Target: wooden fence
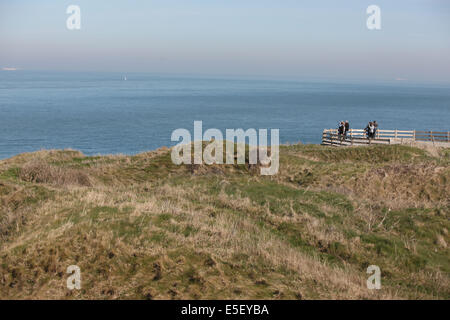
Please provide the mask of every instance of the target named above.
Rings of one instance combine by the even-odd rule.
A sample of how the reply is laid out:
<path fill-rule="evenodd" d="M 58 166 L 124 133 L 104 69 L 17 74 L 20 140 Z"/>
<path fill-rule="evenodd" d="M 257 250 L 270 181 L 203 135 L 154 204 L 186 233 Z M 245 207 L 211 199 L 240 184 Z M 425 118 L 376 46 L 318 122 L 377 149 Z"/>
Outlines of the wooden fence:
<path fill-rule="evenodd" d="M 416 141 L 424 141 L 443 142 L 450 142 L 450 132 L 446 132 L 428 131 L 414 131 L 414 137 Z"/>
<path fill-rule="evenodd" d="M 342 135 L 339 135 L 337 129 L 324 129 L 322 139 L 322 144 L 329 145 L 359 145 L 382 144 L 389 144 L 413 141 L 449 142 L 450 142 L 450 132 L 425 131 L 407 130 L 377 130 L 375 137 L 376 138 L 368 139 L 365 130 L 361 129 L 350 129 L 346 136 Z"/>

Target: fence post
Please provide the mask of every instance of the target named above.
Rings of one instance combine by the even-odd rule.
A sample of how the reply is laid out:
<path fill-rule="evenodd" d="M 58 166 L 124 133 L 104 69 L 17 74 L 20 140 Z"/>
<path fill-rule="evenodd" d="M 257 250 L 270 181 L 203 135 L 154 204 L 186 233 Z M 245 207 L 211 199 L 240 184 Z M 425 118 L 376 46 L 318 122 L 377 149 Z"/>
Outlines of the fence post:
<path fill-rule="evenodd" d="M 413 130 L 413 139 L 415 142 L 416 138 L 416 130 Z"/>
<path fill-rule="evenodd" d="M 450 131 L 448 131 L 447 137 L 447 141 L 450 142 Z"/>
<path fill-rule="evenodd" d="M 430 137 L 432 142 L 434 143 L 434 139 L 432 131 L 430 131 Z"/>
<path fill-rule="evenodd" d="M 395 138 L 397 138 L 398 137 L 397 130 L 396 128 L 395 130 Z"/>

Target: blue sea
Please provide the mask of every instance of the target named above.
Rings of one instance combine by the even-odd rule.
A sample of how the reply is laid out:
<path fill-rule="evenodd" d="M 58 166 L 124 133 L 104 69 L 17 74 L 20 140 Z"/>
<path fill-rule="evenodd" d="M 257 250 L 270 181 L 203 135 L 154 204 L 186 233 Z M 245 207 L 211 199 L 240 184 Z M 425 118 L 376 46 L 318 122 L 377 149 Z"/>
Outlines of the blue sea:
<path fill-rule="evenodd" d="M 19 153 L 47 149 L 74 148 L 88 155 L 103 154 L 133 154 L 175 144 L 171 139 L 172 131 L 178 128 L 185 128 L 192 132 L 194 119 L 203 121 L 203 128 L 218 128 L 224 133 L 227 128 L 280 129 L 280 143 L 320 143 L 322 130 L 326 128 L 335 128 L 340 120 L 349 120 L 352 128 L 364 128 L 368 121 L 377 120 L 381 129 L 424 130 L 450 131 L 450 88 L 445 86 L 415 85 L 404 82 L 386 84 L 354 83 L 338 83 L 319 81 L 304 81 L 159 75 L 139 73 L 128 74 L 108 73 L 61 73 L 14 71 L 0 71 L 0 159 L 10 157 Z"/>

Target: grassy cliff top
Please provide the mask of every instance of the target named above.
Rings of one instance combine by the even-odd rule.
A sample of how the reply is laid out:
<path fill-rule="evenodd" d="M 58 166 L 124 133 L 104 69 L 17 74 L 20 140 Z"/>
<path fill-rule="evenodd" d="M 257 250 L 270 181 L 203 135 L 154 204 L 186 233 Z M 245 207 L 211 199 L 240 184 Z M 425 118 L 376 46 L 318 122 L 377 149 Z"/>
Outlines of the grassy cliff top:
<path fill-rule="evenodd" d="M 353 148 L 337 148 L 314 145 L 294 145 L 280 147 L 280 172 L 274 176 L 261 176 L 247 165 L 195 166 L 172 164 L 168 148 L 132 156 L 86 156 L 74 150 L 54 150 L 23 154 L 0 162 L 0 298 L 163 299 L 260 299 L 364 299 L 415 298 L 450 299 L 449 215 L 450 211 L 450 149 L 434 149 L 430 151 L 397 145 Z M 69 265 L 78 265 L 81 270 L 82 289 L 70 291 L 66 287 L 66 270 Z M 367 290 L 368 265 L 378 265 L 381 269 L 382 290 Z"/>

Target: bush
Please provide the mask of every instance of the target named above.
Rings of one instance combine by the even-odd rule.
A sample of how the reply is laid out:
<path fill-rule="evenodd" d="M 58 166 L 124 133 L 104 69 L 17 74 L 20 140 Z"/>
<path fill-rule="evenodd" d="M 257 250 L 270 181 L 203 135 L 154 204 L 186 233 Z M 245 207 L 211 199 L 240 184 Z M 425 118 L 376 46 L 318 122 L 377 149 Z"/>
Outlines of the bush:
<path fill-rule="evenodd" d="M 24 181 L 28 182 L 41 183 L 46 183 L 55 185 L 60 186 L 75 185 L 82 186 L 91 186 L 90 180 L 87 174 L 77 169 L 64 168 L 53 166 L 41 161 L 33 161 L 21 167 L 19 174 L 19 178 Z"/>

